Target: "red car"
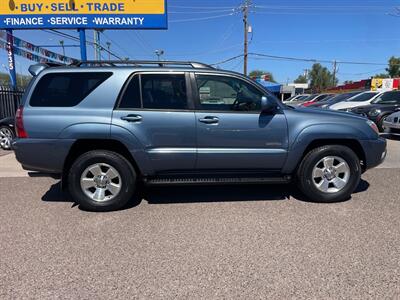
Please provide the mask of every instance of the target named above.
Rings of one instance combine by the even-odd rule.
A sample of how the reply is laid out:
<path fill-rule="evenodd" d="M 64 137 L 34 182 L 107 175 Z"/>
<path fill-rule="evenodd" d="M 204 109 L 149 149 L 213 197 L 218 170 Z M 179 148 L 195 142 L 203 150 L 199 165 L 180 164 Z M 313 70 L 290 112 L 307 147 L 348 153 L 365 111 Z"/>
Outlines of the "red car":
<path fill-rule="evenodd" d="M 316 94 L 312 95 L 302 104 L 299 106 L 306 107 L 310 106 L 310 105 L 320 101 L 325 100 L 329 97 L 335 94 L 321 94 L 315 95 Z"/>

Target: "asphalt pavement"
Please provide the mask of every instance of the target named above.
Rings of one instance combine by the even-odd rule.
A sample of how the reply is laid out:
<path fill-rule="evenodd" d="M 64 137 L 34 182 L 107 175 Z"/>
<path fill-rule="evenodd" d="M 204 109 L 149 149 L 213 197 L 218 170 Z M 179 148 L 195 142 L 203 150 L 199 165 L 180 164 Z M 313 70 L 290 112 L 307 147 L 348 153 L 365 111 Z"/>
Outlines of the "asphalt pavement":
<path fill-rule="evenodd" d="M 394 141 L 389 148 L 389 163 L 382 168 L 368 171 L 350 201 L 333 204 L 318 204 L 306 202 L 292 186 L 242 186 L 161 188 L 146 190 L 142 201 L 121 211 L 109 213 L 92 213 L 80 210 L 61 189 L 57 180 L 42 177 L 12 176 L 0 178 L 0 299 L 150 299 L 234 298 L 249 299 L 400 299 L 400 171 L 397 159 L 399 142 Z M 9 171 L 17 172 L 9 162 Z"/>

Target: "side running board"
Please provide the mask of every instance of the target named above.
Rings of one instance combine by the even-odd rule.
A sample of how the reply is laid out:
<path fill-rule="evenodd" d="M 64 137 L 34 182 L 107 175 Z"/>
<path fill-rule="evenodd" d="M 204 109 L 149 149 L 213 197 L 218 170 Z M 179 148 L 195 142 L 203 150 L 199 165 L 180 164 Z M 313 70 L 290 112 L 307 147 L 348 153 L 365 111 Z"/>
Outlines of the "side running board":
<path fill-rule="evenodd" d="M 247 178 L 163 178 L 148 178 L 144 181 L 146 185 L 214 185 L 234 184 L 284 184 L 292 182 L 290 176 L 281 177 L 255 178 L 251 177 Z"/>

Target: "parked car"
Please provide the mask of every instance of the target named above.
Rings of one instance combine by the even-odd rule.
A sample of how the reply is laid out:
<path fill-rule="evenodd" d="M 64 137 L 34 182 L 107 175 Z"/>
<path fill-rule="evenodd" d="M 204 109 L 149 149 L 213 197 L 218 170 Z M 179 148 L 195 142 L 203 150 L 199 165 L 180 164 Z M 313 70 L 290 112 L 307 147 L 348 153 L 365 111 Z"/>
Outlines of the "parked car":
<path fill-rule="evenodd" d="M 285 105 L 260 85 L 249 78 L 237 73 L 215 69 L 207 65 L 190 62 L 85 62 L 63 67 L 40 65 L 29 67 L 33 78 L 26 93 L 25 102 L 16 113 L 17 138 L 13 143 L 17 159 L 24 169 L 59 174 L 62 179 L 62 186 L 67 187 L 73 199 L 86 210 L 103 211 L 120 209 L 131 199 L 141 185 L 172 185 L 256 183 L 269 184 L 296 182 L 309 200 L 321 202 L 334 202 L 348 199 L 359 183 L 362 172 L 380 164 L 386 156 L 386 140 L 379 137 L 377 128 L 373 122 L 352 114 L 308 109 L 295 109 Z"/>
<path fill-rule="evenodd" d="M 400 134 L 400 112 L 398 108 L 398 111 L 388 116 L 383 123 L 386 132 L 394 134 Z"/>
<path fill-rule="evenodd" d="M 333 96 L 333 94 L 320 94 L 315 97 L 311 99 L 308 99 L 303 103 L 299 106 L 306 107 L 307 107 L 311 105 L 320 101 L 322 101 L 328 98 L 329 97 Z"/>
<path fill-rule="evenodd" d="M 283 103 L 288 104 L 291 102 L 297 101 L 301 101 L 306 99 L 306 98 L 310 96 L 309 94 L 299 94 L 294 96 L 293 96 L 284 101 L 283 102 Z"/>
<path fill-rule="evenodd" d="M 361 115 L 370 119 L 371 121 L 375 122 L 381 132 L 383 132 L 385 128 L 384 123 L 387 117 L 394 112 L 400 107 L 400 91 L 388 91 L 390 92 L 385 92 L 379 95 L 370 105 L 353 108 L 351 112 Z"/>
<path fill-rule="evenodd" d="M 15 138 L 14 123 L 14 118 L 6 118 L 1 120 L 0 121 L 0 145 L 1 149 L 7 150 L 11 150 L 11 143 L 14 138 Z"/>
<path fill-rule="evenodd" d="M 350 98 L 360 93 L 358 92 L 353 92 L 349 93 L 339 94 L 328 97 L 321 101 L 319 101 L 308 106 L 308 107 L 317 108 L 322 108 L 326 109 L 330 107 L 332 105 L 340 102 L 345 101 Z"/>
<path fill-rule="evenodd" d="M 369 104 L 381 94 L 380 92 L 372 91 L 368 91 L 361 93 L 350 98 L 346 101 L 342 102 L 340 102 L 329 107 L 330 109 L 335 110 L 347 111 L 351 111 L 351 109 L 356 107 L 369 105 Z"/>
<path fill-rule="evenodd" d="M 303 97 L 294 101 L 288 102 L 290 103 L 284 103 L 293 107 L 297 107 L 306 102 L 312 99 L 316 99 L 314 98 L 318 96 L 318 94 L 313 94 L 306 97 Z"/>

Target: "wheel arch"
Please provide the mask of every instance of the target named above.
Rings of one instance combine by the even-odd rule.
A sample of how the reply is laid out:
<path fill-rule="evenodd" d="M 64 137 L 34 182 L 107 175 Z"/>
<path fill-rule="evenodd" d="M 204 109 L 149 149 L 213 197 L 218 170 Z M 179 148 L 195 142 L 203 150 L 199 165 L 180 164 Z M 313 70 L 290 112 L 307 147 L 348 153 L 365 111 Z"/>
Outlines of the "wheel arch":
<path fill-rule="evenodd" d="M 106 150 L 114 152 L 120 154 L 130 162 L 135 171 L 139 177 L 143 174 L 142 170 L 136 161 L 132 154 L 128 149 L 121 141 L 109 139 L 79 139 L 72 145 L 68 154 L 65 160 L 62 175 L 62 185 L 65 189 L 68 185 L 68 174 L 71 167 L 74 161 L 81 155 L 90 151 L 95 150 Z"/>
<path fill-rule="evenodd" d="M 296 157 L 292 156 L 292 161 L 290 162 L 292 167 L 290 168 L 290 164 L 287 163 L 284 168 L 287 171 L 283 173 L 296 173 L 302 161 L 307 154 L 312 150 L 322 146 L 332 145 L 336 145 L 345 146 L 349 148 L 356 154 L 360 161 L 361 166 L 363 173 L 366 169 L 366 155 L 364 150 L 360 142 L 356 139 L 352 139 L 348 138 L 344 139 L 324 138 L 318 138 L 309 142 L 301 151 L 296 153 Z M 295 168 L 292 168 L 294 164 Z"/>

